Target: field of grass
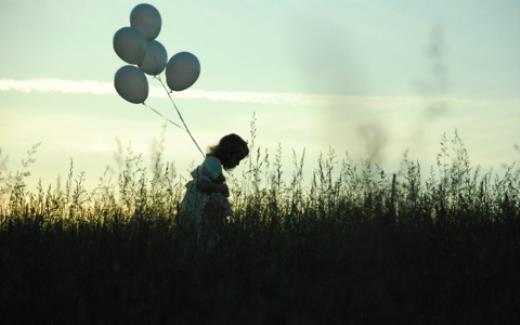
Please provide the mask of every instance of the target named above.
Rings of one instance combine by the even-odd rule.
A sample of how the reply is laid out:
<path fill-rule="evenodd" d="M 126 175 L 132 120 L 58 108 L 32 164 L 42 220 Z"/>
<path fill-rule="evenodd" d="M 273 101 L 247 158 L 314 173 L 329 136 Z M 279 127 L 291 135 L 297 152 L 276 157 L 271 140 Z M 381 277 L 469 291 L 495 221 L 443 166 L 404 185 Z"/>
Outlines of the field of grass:
<path fill-rule="evenodd" d="M 36 191 L 28 191 L 26 182 L 36 149 L 31 149 L 19 172 L 9 172 L 0 166 L 0 317 L 3 324 L 28 322 L 62 324 L 372 324 L 520 324 L 520 168 L 513 163 L 500 173 L 482 171 L 470 164 L 466 150 L 458 136 L 442 140 L 436 167 L 426 171 L 404 155 L 399 173 L 388 174 L 373 162 L 356 163 L 347 158 L 338 159 L 332 150 L 320 159 L 307 187 L 302 171 L 305 157 L 294 157 L 293 175 L 282 176 L 281 151 L 272 155 L 255 147 L 253 131 L 251 155 L 246 162 L 248 172 L 229 178 L 236 215 L 219 229 L 219 239 L 214 246 L 198 245 L 191 234 L 178 230 L 176 215 L 185 182 L 176 172 L 172 163 L 165 161 L 160 147 L 155 153 L 152 170 L 145 169 L 141 156 L 129 150 L 119 150 L 117 170 L 107 170 L 93 191 L 84 189 L 84 174 L 75 172 L 72 162 L 67 178 L 50 186 L 39 185 Z"/>

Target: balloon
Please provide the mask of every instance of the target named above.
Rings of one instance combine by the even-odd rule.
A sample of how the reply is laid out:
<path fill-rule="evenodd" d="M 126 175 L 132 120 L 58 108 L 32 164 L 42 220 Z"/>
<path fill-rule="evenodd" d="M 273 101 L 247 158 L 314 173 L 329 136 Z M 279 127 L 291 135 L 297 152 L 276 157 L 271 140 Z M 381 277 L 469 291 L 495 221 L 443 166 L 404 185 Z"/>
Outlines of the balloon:
<path fill-rule="evenodd" d="M 153 40 L 148 42 L 144 58 L 139 66 L 142 71 L 150 75 L 156 75 L 162 72 L 166 66 L 167 60 L 167 54 L 166 50 L 162 44 L 157 41 Z"/>
<path fill-rule="evenodd" d="M 121 97 L 129 102 L 138 104 L 144 102 L 148 96 L 148 82 L 145 75 L 140 69 L 135 66 L 129 65 L 125 65 L 118 70 L 115 75 L 114 82 L 116 90 Z"/>
<path fill-rule="evenodd" d="M 161 27 L 161 17 L 158 10 L 150 4 L 143 3 L 134 7 L 131 12 L 130 18 L 130 22 L 131 26 L 139 30 L 144 36 L 146 40 L 152 40 L 156 38 L 160 31 Z"/>
<path fill-rule="evenodd" d="M 170 89 L 176 91 L 181 91 L 186 89 L 193 85 L 198 78 L 200 73 L 200 64 L 198 59 L 192 54 L 188 52 L 179 52 L 169 59 L 166 69 L 166 75 L 167 83 Z"/>
<path fill-rule="evenodd" d="M 126 62 L 132 64 L 140 64 L 145 54 L 146 46 L 146 42 L 143 36 L 139 31 L 134 28 L 130 27 L 123 27 L 116 32 L 113 39 L 113 46 L 115 51 L 120 58 Z"/>

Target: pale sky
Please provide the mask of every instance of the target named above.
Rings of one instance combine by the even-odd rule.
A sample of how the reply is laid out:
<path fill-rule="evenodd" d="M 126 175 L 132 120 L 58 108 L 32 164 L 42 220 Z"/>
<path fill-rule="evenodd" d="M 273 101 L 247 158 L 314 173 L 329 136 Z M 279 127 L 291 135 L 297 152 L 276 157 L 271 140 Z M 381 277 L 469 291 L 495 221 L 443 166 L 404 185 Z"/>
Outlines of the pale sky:
<path fill-rule="evenodd" d="M 392 170 L 408 148 L 412 157 L 431 164 L 439 150 L 439 141 L 444 131 L 450 137 L 456 128 L 467 147 L 472 161 L 485 167 L 496 167 L 517 160 L 520 155 L 513 147 L 520 142 L 520 1 L 410 1 L 401 0 L 373 1 L 203 0 L 178 1 L 148 1 L 158 9 L 162 18 L 162 28 L 157 40 L 165 46 L 169 57 L 180 51 L 189 51 L 197 56 L 201 64 L 201 76 L 190 89 L 173 95 L 202 148 L 214 144 L 225 134 L 234 132 L 248 138 L 251 115 L 257 113 L 257 145 L 273 150 L 281 142 L 289 162 L 291 150 L 307 149 L 309 170 L 313 169 L 316 156 L 331 146 L 340 153 L 347 151 L 356 159 L 373 157 Z M 130 10 L 141 2 L 129 1 L 0 0 L 0 36 L 2 40 L 0 67 L 0 149 L 9 156 L 9 168 L 15 170 L 21 157 L 32 144 L 42 141 L 33 170 L 33 177 L 52 183 L 58 174 L 65 176 L 70 157 L 74 159 L 77 170 L 85 170 L 90 183 L 95 183 L 106 165 L 113 164 L 116 137 L 146 155 L 153 139 L 159 137 L 163 121 L 142 106 L 129 103 L 118 96 L 113 87 L 113 78 L 117 69 L 126 64 L 113 52 L 112 39 L 117 29 L 129 25 Z M 166 154 L 186 176 L 189 165 L 200 161 L 200 155 L 186 134 L 176 128 L 166 130 Z M 156 89 L 146 102 L 174 120 L 177 116 L 161 90 Z M 157 81 L 149 78 L 149 85 L 159 87 Z"/>

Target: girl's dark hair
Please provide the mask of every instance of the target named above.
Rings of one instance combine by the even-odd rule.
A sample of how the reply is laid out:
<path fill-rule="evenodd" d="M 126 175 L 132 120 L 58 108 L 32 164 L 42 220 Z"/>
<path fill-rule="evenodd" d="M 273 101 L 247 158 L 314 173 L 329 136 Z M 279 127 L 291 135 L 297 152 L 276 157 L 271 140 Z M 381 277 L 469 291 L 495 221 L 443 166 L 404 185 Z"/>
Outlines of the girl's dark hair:
<path fill-rule="evenodd" d="M 231 169 L 230 163 L 231 164 L 229 157 L 233 154 L 239 154 L 240 160 L 244 158 L 249 154 L 249 150 L 246 142 L 241 137 L 236 134 L 232 133 L 225 136 L 220 139 L 219 143 L 215 146 L 211 146 L 208 151 L 207 155 L 215 156 L 217 158 L 222 162 L 224 169 Z"/>

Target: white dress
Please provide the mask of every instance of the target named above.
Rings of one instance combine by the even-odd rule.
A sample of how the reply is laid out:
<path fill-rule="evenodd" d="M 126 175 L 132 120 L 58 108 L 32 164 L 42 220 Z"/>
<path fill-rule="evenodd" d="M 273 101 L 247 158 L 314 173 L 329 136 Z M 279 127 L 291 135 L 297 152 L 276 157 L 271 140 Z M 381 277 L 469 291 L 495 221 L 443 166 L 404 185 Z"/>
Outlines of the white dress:
<path fill-rule="evenodd" d="M 205 206 L 210 200 L 222 205 L 223 208 L 226 215 L 231 215 L 231 210 L 229 202 L 225 196 L 220 193 L 209 193 L 202 191 L 197 188 L 197 183 L 199 179 L 204 181 L 217 182 L 222 173 L 222 164 L 218 158 L 212 156 L 208 156 L 204 159 L 203 163 L 191 172 L 193 179 L 187 182 L 185 195 L 180 205 L 180 211 L 181 223 L 188 222 L 200 230 L 203 224 L 203 214 Z"/>

